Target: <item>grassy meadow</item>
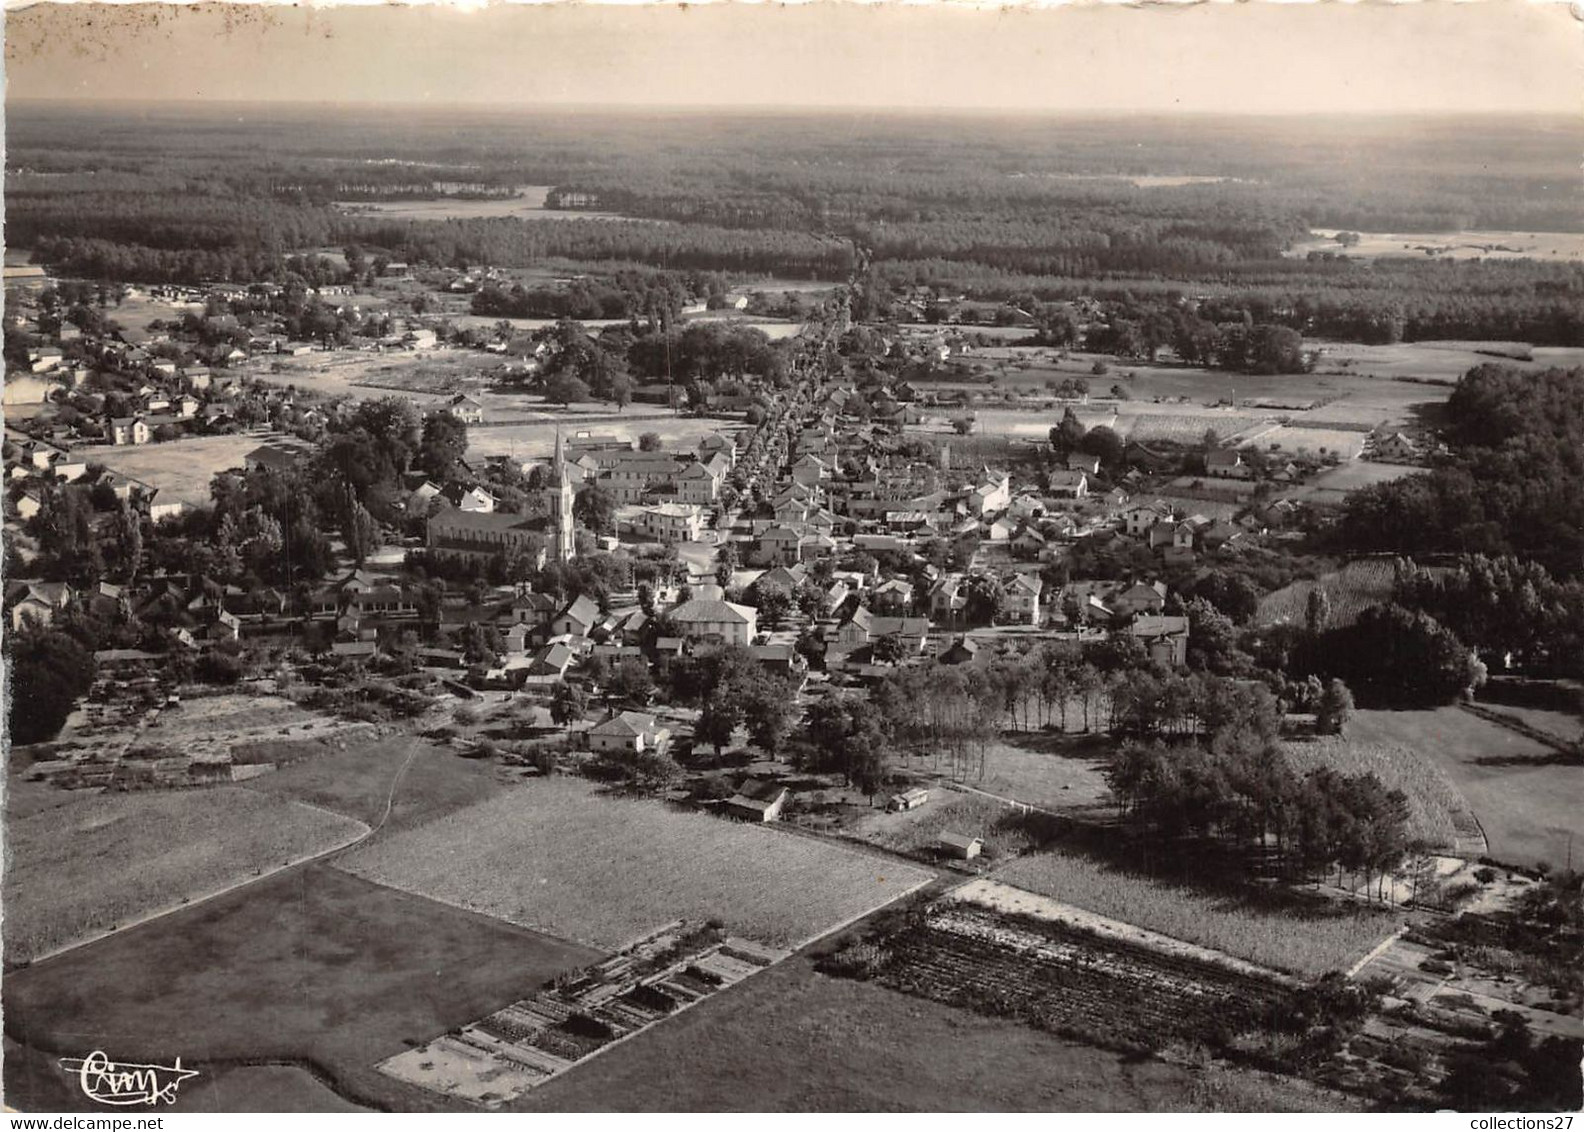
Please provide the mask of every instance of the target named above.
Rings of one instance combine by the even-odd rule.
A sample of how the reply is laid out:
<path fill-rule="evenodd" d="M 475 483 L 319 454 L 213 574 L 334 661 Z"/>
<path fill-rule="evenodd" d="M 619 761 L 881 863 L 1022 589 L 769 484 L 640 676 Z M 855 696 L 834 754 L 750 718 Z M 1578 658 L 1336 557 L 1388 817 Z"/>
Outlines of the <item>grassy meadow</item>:
<path fill-rule="evenodd" d="M 674 919 L 722 920 L 732 932 L 775 946 L 795 945 L 846 919 L 886 903 L 928 879 L 930 873 L 809 838 L 704 814 L 677 810 L 655 801 L 603 796 L 579 780 L 553 779 L 533 782 L 347 855 L 338 866 L 370 880 L 600 948 L 615 949 Z"/>
<path fill-rule="evenodd" d="M 108 794 L 8 822 L 8 858 L 4 890 L 6 959 L 25 960 L 75 941 L 281 868 L 288 861 L 330 849 L 355 838 L 368 827 L 356 820 L 306 806 L 269 798 L 235 786 L 169 792 Z"/>

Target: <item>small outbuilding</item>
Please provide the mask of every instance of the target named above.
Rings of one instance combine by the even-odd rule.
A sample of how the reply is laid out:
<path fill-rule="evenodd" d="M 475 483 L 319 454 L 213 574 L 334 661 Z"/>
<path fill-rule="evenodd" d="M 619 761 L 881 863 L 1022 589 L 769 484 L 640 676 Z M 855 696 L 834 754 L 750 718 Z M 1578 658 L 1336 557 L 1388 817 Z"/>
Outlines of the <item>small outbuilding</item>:
<path fill-rule="evenodd" d="M 970 860 L 979 857 L 984 847 L 983 839 L 951 832 L 943 832 L 939 838 L 939 847 L 942 853 L 955 859 Z"/>
<path fill-rule="evenodd" d="M 734 816 L 755 822 L 768 822 L 778 820 L 790 794 L 788 788 L 776 781 L 754 778 L 748 778 L 742 783 L 737 792 L 725 802 L 725 809 Z"/>
<path fill-rule="evenodd" d="M 929 798 L 929 792 L 922 788 L 915 788 L 893 795 L 888 802 L 888 811 L 899 812 L 915 809 L 925 804 Z"/>

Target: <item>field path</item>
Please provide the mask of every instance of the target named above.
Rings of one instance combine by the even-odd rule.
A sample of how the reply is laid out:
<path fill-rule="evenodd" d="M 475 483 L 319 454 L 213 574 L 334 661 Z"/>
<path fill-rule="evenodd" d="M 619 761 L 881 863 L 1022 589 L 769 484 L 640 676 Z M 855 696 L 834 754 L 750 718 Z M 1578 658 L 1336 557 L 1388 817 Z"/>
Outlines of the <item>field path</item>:
<path fill-rule="evenodd" d="M 59 947 L 32 957 L 28 965 L 34 966 L 111 936 L 120 934 L 173 913 L 195 907 L 235 891 L 254 885 L 292 869 L 298 869 L 352 850 L 379 832 L 389 820 L 398 788 L 409 767 L 421 748 L 418 739 L 409 738 L 407 755 L 392 781 L 382 816 L 372 827 L 350 816 L 305 802 L 293 800 L 292 804 L 319 811 L 356 824 L 361 830 L 350 838 L 330 847 L 289 861 L 277 868 L 234 882 L 212 891 L 132 918 L 114 928 L 91 934 Z"/>

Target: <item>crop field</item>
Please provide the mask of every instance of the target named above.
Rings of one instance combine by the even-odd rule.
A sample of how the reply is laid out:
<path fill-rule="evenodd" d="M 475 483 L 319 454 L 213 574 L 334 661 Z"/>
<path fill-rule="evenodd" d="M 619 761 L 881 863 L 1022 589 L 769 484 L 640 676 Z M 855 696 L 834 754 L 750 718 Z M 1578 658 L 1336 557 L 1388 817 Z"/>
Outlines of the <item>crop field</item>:
<path fill-rule="evenodd" d="M 1576 865 L 1584 836 L 1584 773 L 1550 748 L 1534 740 L 1451 706 L 1428 711 L 1360 711 L 1349 726 L 1352 741 L 1406 746 L 1436 761 L 1470 804 L 1489 842 L 1489 855 L 1499 861 L 1523 866 L 1546 862 L 1557 868 L 1564 867 L 1571 847 Z"/>
<path fill-rule="evenodd" d="M 1094 913 L 1218 951 L 1276 970 L 1302 976 L 1317 976 L 1333 970 L 1346 970 L 1394 929 L 1395 919 L 1390 913 L 1334 907 L 1295 895 L 1288 901 L 1214 894 L 1129 873 L 1071 853 L 1048 852 L 1025 856 L 996 872 L 996 879 Z"/>
<path fill-rule="evenodd" d="M 368 827 L 353 819 L 229 786 L 164 793 L 108 794 L 8 823 L 8 863 L 5 879 L 6 959 L 23 960 L 275 870 L 288 862 L 352 841 Z"/>
<path fill-rule="evenodd" d="M 657 802 L 601 796 L 585 783 L 562 778 L 531 783 L 355 852 L 339 861 L 339 867 L 374 881 L 601 948 L 615 949 L 676 919 L 721 920 L 732 933 L 775 946 L 795 946 L 839 922 L 888 902 L 928 880 L 930 873 L 799 836 L 698 813 L 677 811 Z"/>
<path fill-rule="evenodd" d="M 276 876 L 32 967 L 7 973 L 4 992 L 8 1029 L 39 1051 L 79 1055 L 85 1033 L 110 1056 L 149 1062 L 181 1056 L 185 1063 L 278 1061 L 315 1064 L 333 1083 L 337 1092 L 356 1102 L 419 1112 L 448 1104 L 444 1099 L 390 1080 L 373 1068 L 376 1062 L 536 991 L 555 976 L 599 959 L 593 951 L 357 879 L 317 863 Z M 246 1095 L 221 1102 L 233 1112 L 259 1099 Z M 27 1094 L 8 1088 L 8 1101 L 26 1109 Z M 79 1093 L 70 1105 L 90 1105 Z"/>
<path fill-rule="evenodd" d="M 88 460 L 158 488 L 160 502 L 178 500 L 193 505 L 207 504 L 210 500 L 210 486 L 213 476 L 221 471 L 242 466 L 245 454 L 271 438 L 265 434 L 240 433 L 228 435 L 196 437 L 163 443 L 134 446 L 97 446 L 82 451 Z"/>
<path fill-rule="evenodd" d="M 1288 988 L 1273 979 L 1187 954 L 1163 950 L 1116 935 L 1101 934 L 1059 919 L 1008 913 L 973 903 L 944 900 L 898 932 L 853 945 L 833 958 L 831 970 L 871 978 L 902 991 L 969 1010 L 1016 1018 L 1037 1028 L 1133 1050 L 1157 1050 L 1170 1041 L 1201 1038 L 1209 1029 L 1256 1029 L 1287 1001 Z"/>
<path fill-rule="evenodd" d="M 1261 598 L 1255 618 L 1256 625 L 1291 624 L 1304 625 L 1310 596 L 1315 589 L 1323 589 L 1329 599 L 1330 611 L 1327 624 L 1330 628 L 1353 624 L 1362 611 L 1370 606 L 1390 601 L 1395 589 L 1394 569 L 1391 559 L 1360 559 L 1315 579 L 1298 580 Z"/>
<path fill-rule="evenodd" d="M 1422 839 L 1437 849 L 1452 851 L 1466 838 L 1479 839 L 1479 827 L 1466 800 L 1441 767 L 1424 752 L 1398 743 L 1367 742 L 1356 739 L 1328 736 L 1302 742 L 1287 742 L 1283 748 L 1293 769 L 1301 775 L 1325 767 L 1344 774 L 1374 773 L 1388 789 L 1401 789 L 1409 799 L 1409 838 Z"/>

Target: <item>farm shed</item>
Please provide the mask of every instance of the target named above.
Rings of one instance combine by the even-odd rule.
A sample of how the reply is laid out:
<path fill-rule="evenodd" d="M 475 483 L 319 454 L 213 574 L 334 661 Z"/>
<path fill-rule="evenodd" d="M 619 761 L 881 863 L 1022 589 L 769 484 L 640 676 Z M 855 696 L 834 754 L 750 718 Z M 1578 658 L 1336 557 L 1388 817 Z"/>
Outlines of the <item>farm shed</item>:
<path fill-rule="evenodd" d="M 894 795 L 888 800 L 888 809 L 897 812 L 915 809 L 927 802 L 929 798 L 929 792 L 922 788 L 914 788 Z"/>
<path fill-rule="evenodd" d="M 982 839 L 952 832 L 943 832 L 939 838 L 939 848 L 945 854 L 957 859 L 968 860 L 978 857 L 984 848 Z"/>
<path fill-rule="evenodd" d="M 791 792 L 784 785 L 770 780 L 747 778 L 734 795 L 725 802 L 725 808 L 734 816 L 757 822 L 777 821 Z"/>

